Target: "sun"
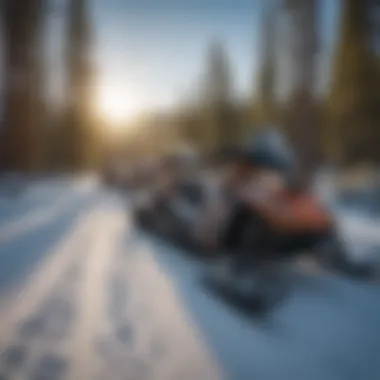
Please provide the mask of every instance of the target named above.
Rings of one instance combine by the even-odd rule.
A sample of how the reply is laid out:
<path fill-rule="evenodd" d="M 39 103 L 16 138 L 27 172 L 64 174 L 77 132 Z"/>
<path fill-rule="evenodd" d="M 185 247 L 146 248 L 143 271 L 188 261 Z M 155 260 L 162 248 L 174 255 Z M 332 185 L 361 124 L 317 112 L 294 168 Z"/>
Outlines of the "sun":
<path fill-rule="evenodd" d="M 137 111 L 138 107 L 134 97 L 127 93 L 127 90 L 121 86 L 113 85 L 103 85 L 98 89 L 97 100 L 97 109 L 100 116 L 111 126 L 116 130 L 123 129 L 127 121 L 134 116 Z"/>

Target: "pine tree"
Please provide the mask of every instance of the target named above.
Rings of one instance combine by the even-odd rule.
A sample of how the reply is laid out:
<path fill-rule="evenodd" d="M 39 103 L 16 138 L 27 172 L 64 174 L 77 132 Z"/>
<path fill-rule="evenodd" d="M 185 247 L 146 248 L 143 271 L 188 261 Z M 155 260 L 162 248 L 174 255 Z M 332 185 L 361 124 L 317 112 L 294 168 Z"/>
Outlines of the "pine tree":
<path fill-rule="evenodd" d="M 344 0 L 343 5 L 340 38 L 336 53 L 329 104 L 329 129 L 327 134 L 330 142 L 330 154 L 343 163 L 373 160 L 378 153 L 379 140 L 378 125 L 380 104 L 379 91 L 379 78 L 378 61 L 369 43 L 369 8 L 370 2 L 351 0 Z"/>
<path fill-rule="evenodd" d="M 4 0 L 2 4 L 5 47 L 5 74 L 4 110 L 1 141 L 1 166 L 3 170 L 26 172 L 37 170 L 40 166 L 41 154 L 43 139 L 43 112 L 42 65 L 43 33 L 45 10 L 45 0 Z"/>
<path fill-rule="evenodd" d="M 234 116 L 234 108 L 232 92 L 232 87 L 228 57 L 222 44 L 218 42 L 213 42 L 210 47 L 208 54 L 208 70 L 206 76 L 206 101 L 207 125 L 207 135 L 206 139 L 209 149 L 217 149 L 225 147 L 233 143 L 237 139 L 236 120 Z"/>
<path fill-rule="evenodd" d="M 90 167 L 90 156 L 94 148 L 93 143 L 94 133 L 93 126 L 91 122 L 90 103 L 91 99 L 90 95 L 92 75 L 92 71 L 90 59 L 91 35 L 90 25 L 87 0 L 69 0 L 68 8 L 67 27 L 67 98 L 65 154 L 68 166 L 72 169 L 84 169 Z"/>
<path fill-rule="evenodd" d="M 373 121 L 371 121 L 372 127 L 370 131 L 370 136 L 369 143 L 370 141 L 371 160 L 380 166 L 380 152 L 379 148 L 380 144 L 380 124 L 377 122 L 380 118 L 380 0 L 365 0 L 366 10 L 366 31 L 370 57 L 370 69 L 373 74 L 373 84 L 374 82 L 372 98 L 373 97 L 372 115 Z"/>
<path fill-rule="evenodd" d="M 275 103 L 275 46 L 276 42 L 275 38 L 276 22 L 276 9 L 270 2 L 269 7 L 265 9 L 263 34 L 262 43 L 262 61 L 259 80 L 259 87 L 258 108 L 256 109 L 256 113 L 258 121 L 265 124 L 274 122 L 276 118 Z"/>
<path fill-rule="evenodd" d="M 290 97 L 289 110 L 290 114 L 289 131 L 298 155 L 301 177 L 307 183 L 316 168 L 319 159 L 320 137 L 316 98 L 315 100 L 316 56 L 318 44 L 317 37 L 317 10 L 318 0 L 285 0 L 285 10 L 290 13 L 293 24 L 293 28 L 294 50 L 292 51 L 293 61 L 293 67 L 295 71 L 295 82 Z"/>

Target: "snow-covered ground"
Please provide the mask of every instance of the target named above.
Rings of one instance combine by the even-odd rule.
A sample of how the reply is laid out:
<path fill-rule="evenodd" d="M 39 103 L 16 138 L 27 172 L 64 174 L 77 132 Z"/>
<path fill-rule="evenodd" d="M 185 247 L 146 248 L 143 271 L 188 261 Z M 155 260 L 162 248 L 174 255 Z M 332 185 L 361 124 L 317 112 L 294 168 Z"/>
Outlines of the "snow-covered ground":
<path fill-rule="evenodd" d="M 378 380 L 380 376 L 380 287 L 376 284 L 364 284 L 320 274 L 295 273 L 286 281 L 286 297 L 265 315 L 251 316 L 207 290 L 202 281 L 205 265 L 189 258 L 180 251 L 134 230 L 128 212 L 128 207 L 120 196 L 106 191 L 90 181 L 57 179 L 29 181 L 18 194 L 0 193 L 0 372 L 0 379 L 59 379 L 86 380 L 141 379 L 199 380 L 203 379 L 270 380 L 304 379 L 311 380 Z M 337 208 L 337 212 L 347 244 L 380 245 L 380 222 L 361 218 Z"/>
<path fill-rule="evenodd" d="M 7 209 L 9 218 L 4 215 L 1 232 L 6 231 L 0 246 L 0 346 L 2 350 L 0 358 L 0 378 L 23 379 L 137 379 L 211 379 L 222 379 L 223 375 L 196 326 L 180 303 L 170 278 L 164 275 L 149 249 L 134 235 L 124 203 L 118 196 L 98 188 L 68 183 L 59 183 L 60 189 L 50 183 L 37 183 L 38 191 L 31 191 L 32 187 L 25 189 L 25 204 L 29 205 L 44 192 L 51 193 L 44 202 L 36 202 L 36 207 L 26 207 L 24 212 Z"/>
<path fill-rule="evenodd" d="M 380 257 L 380 214 L 374 211 L 380 210 L 379 200 L 368 197 L 366 195 L 372 191 L 363 191 L 356 196 L 355 204 L 348 206 L 340 199 L 331 174 L 327 173 L 316 180 L 316 192 L 320 198 L 324 201 L 333 212 L 337 221 L 339 231 L 344 242 L 348 252 L 356 259 L 365 261 Z"/>

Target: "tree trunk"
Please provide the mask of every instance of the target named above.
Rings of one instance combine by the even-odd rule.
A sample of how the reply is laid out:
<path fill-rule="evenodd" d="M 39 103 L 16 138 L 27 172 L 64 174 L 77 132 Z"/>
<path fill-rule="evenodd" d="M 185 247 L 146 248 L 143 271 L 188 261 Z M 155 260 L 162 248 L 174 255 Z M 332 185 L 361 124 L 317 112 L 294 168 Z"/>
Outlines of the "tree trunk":
<path fill-rule="evenodd" d="M 294 38 L 295 44 L 293 54 L 294 65 L 296 72 L 296 80 L 293 89 L 290 108 L 292 112 L 293 128 L 292 133 L 300 165 L 300 172 L 303 182 L 308 183 L 318 164 L 320 153 L 320 138 L 318 129 L 319 125 L 317 118 L 318 114 L 314 90 L 316 81 L 316 65 L 317 43 L 316 20 L 317 7 L 318 3 L 316 0 L 293 0 L 287 2 L 288 10 L 293 13 L 294 27 Z"/>
<path fill-rule="evenodd" d="M 3 170 L 25 172 L 35 171 L 38 167 L 41 146 L 42 110 L 41 77 L 42 43 L 41 39 L 42 33 L 42 20 L 44 0 L 4 0 L 3 6 L 4 18 L 5 56 L 5 86 L 4 113 L 1 144 L 1 166 Z"/>
<path fill-rule="evenodd" d="M 91 28 L 88 9 L 88 0 L 69 0 L 67 20 L 67 100 L 66 125 L 67 139 L 65 148 L 67 165 L 73 170 L 85 170 L 91 167 L 92 156 L 96 147 L 96 134 L 93 123 L 91 119 L 91 93 L 92 69 L 90 53 L 91 45 Z"/>

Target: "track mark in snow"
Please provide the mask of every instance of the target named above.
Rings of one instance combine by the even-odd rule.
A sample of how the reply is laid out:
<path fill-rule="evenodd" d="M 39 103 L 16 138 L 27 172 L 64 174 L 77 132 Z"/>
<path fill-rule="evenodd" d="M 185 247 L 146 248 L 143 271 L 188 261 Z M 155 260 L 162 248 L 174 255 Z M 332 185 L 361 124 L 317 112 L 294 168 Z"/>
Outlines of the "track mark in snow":
<path fill-rule="evenodd" d="M 28 358 L 29 351 L 27 346 L 20 344 L 13 344 L 6 349 L 1 356 L 1 367 L 9 371 L 20 370 L 25 365 Z"/>
<path fill-rule="evenodd" d="M 125 241 L 124 250 L 121 254 L 113 255 L 113 263 L 108 274 L 108 281 L 106 285 L 108 301 L 106 314 L 108 327 L 103 334 L 98 335 L 95 345 L 95 349 L 101 362 L 99 376 L 95 378 L 111 380 L 122 379 L 150 380 L 221 379 L 219 370 L 203 345 L 199 336 L 184 313 L 173 290 L 171 282 L 158 266 L 153 257 L 142 245 L 141 239 L 132 236 L 133 244 L 129 241 Z"/>
<path fill-rule="evenodd" d="M 125 316 L 126 305 L 127 299 L 127 290 L 123 279 L 120 274 L 111 272 L 108 285 L 108 311 L 109 317 L 113 324 L 117 324 L 122 322 Z"/>
<path fill-rule="evenodd" d="M 45 315 L 41 314 L 37 314 L 26 320 L 21 326 L 19 333 L 20 338 L 23 340 L 31 340 L 43 334 L 46 323 L 46 319 Z"/>
<path fill-rule="evenodd" d="M 221 371 L 203 344 L 201 337 L 189 318 L 187 317 L 170 280 L 156 262 L 152 254 L 140 244 L 139 251 L 130 256 L 127 260 L 125 276 L 128 280 L 129 292 L 134 296 L 129 299 L 129 312 L 137 313 L 145 308 L 144 318 L 130 316 L 137 339 L 134 349 L 134 355 L 142 359 L 144 363 L 149 364 L 144 370 L 149 379 L 171 379 L 175 380 L 182 379 L 221 379 Z"/>
<path fill-rule="evenodd" d="M 130 344 L 133 342 L 133 328 L 129 325 L 125 323 L 124 323 L 116 329 L 116 336 L 118 340 L 121 343 L 125 345 Z"/>
<path fill-rule="evenodd" d="M 75 289 L 76 282 L 72 281 L 71 274 L 74 268 L 80 275 L 78 263 L 74 263 L 69 268 L 59 282 L 55 289 L 53 289 L 50 295 L 35 312 L 24 321 L 20 327 L 19 332 L 19 337 L 24 341 L 34 341 L 42 338 L 46 342 L 50 341 L 56 344 L 60 342 L 67 334 L 75 316 L 75 301 L 76 287 Z"/>
<path fill-rule="evenodd" d="M 30 277 L 27 283 L 18 290 L 17 295 L 11 294 L 14 298 L 6 298 L 2 303 L 0 313 L 0 343 L 2 347 L 6 346 L 17 333 L 23 324 L 24 333 L 33 335 L 39 330 L 43 328 L 44 320 L 42 316 L 38 315 L 38 310 L 44 302 L 51 295 L 65 272 L 73 262 L 77 261 L 82 254 L 81 247 L 77 247 L 82 235 L 91 230 L 94 221 L 95 211 L 80 219 L 68 235 L 61 242 L 55 250 Z"/>
<path fill-rule="evenodd" d="M 93 241 L 93 245 L 91 251 L 91 257 L 87 260 L 79 291 L 78 309 L 77 322 L 75 326 L 69 346 L 71 357 L 72 366 L 68 378 L 73 380 L 82 379 L 90 379 L 94 377 L 98 371 L 99 363 L 95 360 L 94 355 L 96 349 L 94 345 L 94 338 L 96 334 L 104 325 L 104 314 L 106 303 L 106 289 L 105 285 L 107 278 L 107 272 L 114 257 L 115 253 L 115 243 L 122 230 L 123 222 L 122 214 L 112 212 L 107 210 L 94 233 L 97 239 Z"/>
<path fill-rule="evenodd" d="M 40 358 L 36 365 L 32 370 L 32 372 L 30 376 L 30 380 L 59 380 L 64 379 L 68 366 L 68 361 L 62 357 L 57 355 L 51 354 L 46 354 Z"/>
<path fill-rule="evenodd" d="M 36 212 L 36 211 L 29 212 L 20 219 L 14 220 L 6 225 L 2 226 L 0 233 L 0 245 L 19 236 L 29 231 L 30 230 L 45 224 L 47 223 L 62 211 L 68 207 L 78 196 L 77 192 L 76 194 L 65 197 L 58 202 L 50 206 Z M 84 193 L 83 189 L 81 193 Z"/>
<path fill-rule="evenodd" d="M 45 304 L 40 311 L 39 319 L 43 321 L 43 325 L 36 337 L 42 337 L 47 342 L 52 342 L 56 344 L 61 342 L 67 334 L 73 320 L 74 314 L 74 306 L 73 301 L 61 296 L 52 296 Z"/>
<path fill-rule="evenodd" d="M 166 353 L 165 347 L 162 341 L 163 340 L 154 340 L 151 342 L 150 351 L 150 358 L 154 361 L 162 360 Z"/>
<path fill-rule="evenodd" d="M 135 240 L 128 248 L 128 252 L 120 250 L 120 237 L 125 231 L 125 215 L 117 208 L 104 205 L 81 219 L 55 251 L 31 276 L 19 297 L 0 309 L 0 345 L 3 349 L 1 370 L 6 370 L 0 374 L 16 380 L 63 379 L 71 380 L 86 379 L 180 380 L 193 379 L 221 379 L 219 370 L 203 345 L 199 335 L 183 311 L 170 281 L 157 264 L 151 253 Z M 20 372 L 15 369 L 17 362 Z"/>

